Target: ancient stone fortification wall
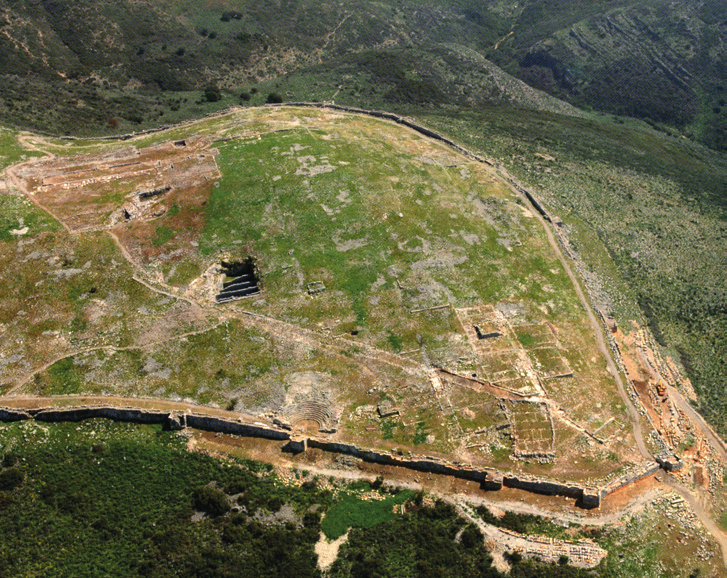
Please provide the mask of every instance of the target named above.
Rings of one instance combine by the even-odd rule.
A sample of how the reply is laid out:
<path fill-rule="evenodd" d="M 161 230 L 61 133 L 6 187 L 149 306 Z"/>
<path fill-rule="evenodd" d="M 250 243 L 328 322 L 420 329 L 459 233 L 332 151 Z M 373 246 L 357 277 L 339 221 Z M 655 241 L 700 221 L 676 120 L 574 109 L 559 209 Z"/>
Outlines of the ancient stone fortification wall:
<path fill-rule="evenodd" d="M 661 467 L 659 463 L 655 462 L 648 462 L 635 470 L 627 473 L 613 481 L 600 488 L 600 496 L 601 500 L 610 494 L 621 488 L 634 483 L 657 472 Z"/>
<path fill-rule="evenodd" d="M 413 457 L 409 458 L 388 453 L 359 448 L 355 445 L 312 438 L 308 438 L 307 443 L 308 447 L 318 448 L 326 451 L 350 455 L 368 462 L 402 467 L 418 471 L 452 476 L 479 482 L 487 489 L 496 490 L 502 488 L 502 476 L 495 470 L 476 469 L 470 466 L 452 463 L 432 457 Z"/>
<path fill-rule="evenodd" d="M 22 421 L 32 419 L 32 417 L 27 411 L 23 410 L 17 410 L 9 408 L 0 408 L 0 421 L 5 422 L 9 422 Z"/>
<path fill-rule="evenodd" d="M 405 456 L 363 448 L 350 444 L 312 437 L 308 438 L 292 436 L 290 432 L 259 422 L 249 422 L 193 412 L 170 412 L 148 409 L 107 406 L 81 406 L 64 408 L 38 408 L 30 409 L 0 408 L 0 421 L 12 422 L 32 419 L 45 422 L 79 421 L 95 418 L 103 418 L 119 421 L 148 424 L 161 424 L 173 430 L 189 427 L 202 430 L 251 437 L 279 440 L 289 440 L 285 451 L 300 452 L 310 447 L 330 452 L 350 455 L 368 462 L 401 467 L 418 471 L 452 476 L 478 482 L 487 490 L 499 490 L 504 486 L 541 494 L 574 497 L 587 507 L 598 507 L 602 499 L 616 490 L 654 473 L 663 466 L 656 462 L 650 462 L 599 488 L 594 488 L 557 480 L 525 475 L 505 474 L 494 469 L 477 468 L 466 464 L 455 463 L 431 456 Z"/>
<path fill-rule="evenodd" d="M 249 423 L 237 420 L 191 412 L 171 412 L 148 409 L 115 407 L 116 406 L 79 406 L 64 408 L 42 408 L 23 410 L 8 408 L 0 408 L 0 421 L 11 422 L 32 419 L 45 422 L 75 422 L 95 418 L 103 418 L 119 421 L 147 424 L 161 424 L 173 430 L 189 427 L 202 430 L 252 437 L 281 440 L 289 439 L 291 434 L 262 423 Z"/>
<path fill-rule="evenodd" d="M 416 123 L 409 119 L 396 114 L 384 111 L 363 109 L 329 103 L 301 102 L 290 102 L 279 105 L 271 105 L 275 106 L 306 107 L 320 108 L 324 108 L 346 112 L 361 114 L 393 121 L 404 126 L 406 126 L 425 136 L 444 143 L 467 157 L 489 165 L 494 166 L 492 162 L 485 158 L 475 154 L 439 133 Z"/>
<path fill-rule="evenodd" d="M 571 497 L 578 499 L 582 499 L 585 490 L 583 486 L 550 480 L 532 476 L 525 476 L 505 475 L 503 481 L 503 486 L 514 488 L 521 489 L 535 493 L 550 495 L 561 495 Z"/>
<path fill-rule="evenodd" d="M 157 424 L 170 425 L 170 414 L 166 412 L 129 408 L 119 408 L 111 406 L 86 406 L 70 408 L 46 408 L 28 411 L 31 417 L 37 421 L 50 422 L 59 422 L 64 421 L 77 422 L 93 418 L 105 418 L 120 421 L 149 424 Z"/>
<path fill-rule="evenodd" d="M 218 417 L 192 413 L 180 414 L 183 425 L 197 429 L 243 436 L 279 440 L 286 440 L 290 439 L 290 433 L 261 423 L 257 424 L 252 424 L 240 421 L 231 420 Z"/>
<path fill-rule="evenodd" d="M 347 454 L 369 462 L 403 467 L 424 472 L 448 475 L 481 483 L 485 490 L 499 490 L 504 486 L 547 495 L 558 495 L 576 498 L 586 507 L 598 507 L 601 502 L 601 489 L 533 476 L 519 476 L 512 474 L 505 474 L 493 469 L 480 469 L 466 465 L 453 463 L 431 457 L 411 458 L 362 449 L 354 445 L 309 438 L 306 445 L 328 451 Z"/>

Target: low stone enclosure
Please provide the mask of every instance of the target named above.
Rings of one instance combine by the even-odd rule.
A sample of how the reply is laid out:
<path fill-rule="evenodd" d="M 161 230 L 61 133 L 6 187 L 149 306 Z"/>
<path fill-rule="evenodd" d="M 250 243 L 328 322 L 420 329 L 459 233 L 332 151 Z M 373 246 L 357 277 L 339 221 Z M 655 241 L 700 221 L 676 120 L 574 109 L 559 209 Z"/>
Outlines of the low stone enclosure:
<path fill-rule="evenodd" d="M 499 404 L 511 425 L 511 432 L 514 442 L 514 448 L 513 457 L 517 459 L 536 459 L 543 462 L 552 461 L 555 457 L 555 433 L 549 408 L 545 402 L 535 402 L 527 400 L 509 399 L 499 399 Z"/>
<path fill-rule="evenodd" d="M 569 482 L 541 477 L 500 472 L 494 469 L 479 468 L 430 456 L 413 456 L 407 457 L 386 452 L 360 448 L 356 445 L 317 437 L 299 436 L 285 429 L 269 423 L 247 421 L 240 417 L 236 419 L 190 411 L 169 411 L 102 405 L 90 405 L 62 408 L 44 408 L 24 409 L 0 407 L 0 422 L 11 422 L 34 420 L 44 422 L 78 422 L 86 419 L 99 418 L 143 424 L 160 424 L 172 430 L 180 430 L 186 427 L 213 432 L 289 442 L 282 449 L 292 453 L 304 452 L 309 447 L 329 452 L 349 455 L 371 463 L 401 467 L 423 472 L 449 476 L 479 482 L 484 490 L 496 491 L 506 487 L 519 489 L 539 494 L 564 496 L 576 499 L 579 506 L 589 509 L 599 507 L 604 498 L 615 491 L 650 475 L 662 468 L 669 472 L 676 468 L 673 462 L 663 459 L 642 464 L 636 469 L 599 487 L 591 487 Z"/>

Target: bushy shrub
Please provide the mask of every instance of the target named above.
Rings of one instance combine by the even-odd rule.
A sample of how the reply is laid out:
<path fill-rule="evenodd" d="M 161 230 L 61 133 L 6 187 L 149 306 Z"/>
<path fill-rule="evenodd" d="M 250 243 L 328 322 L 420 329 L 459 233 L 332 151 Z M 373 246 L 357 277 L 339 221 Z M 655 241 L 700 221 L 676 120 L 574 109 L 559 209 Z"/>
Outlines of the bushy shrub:
<path fill-rule="evenodd" d="M 0 473 L 0 491 L 11 491 L 18 487 L 23 482 L 24 476 L 20 470 L 13 468 L 4 471 Z"/>
<path fill-rule="evenodd" d="M 230 509 L 230 505 L 225 494 L 220 490 L 206 486 L 195 489 L 193 496 L 193 504 L 196 510 L 205 512 L 211 516 L 216 517 L 227 513 Z"/>
<path fill-rule="evenodd" d="M 222 95 L 219 89 L 215 86 L 207 86 L 204 91 L 204 97 L 207 102 L 217 102 L 222 99 Z"/>

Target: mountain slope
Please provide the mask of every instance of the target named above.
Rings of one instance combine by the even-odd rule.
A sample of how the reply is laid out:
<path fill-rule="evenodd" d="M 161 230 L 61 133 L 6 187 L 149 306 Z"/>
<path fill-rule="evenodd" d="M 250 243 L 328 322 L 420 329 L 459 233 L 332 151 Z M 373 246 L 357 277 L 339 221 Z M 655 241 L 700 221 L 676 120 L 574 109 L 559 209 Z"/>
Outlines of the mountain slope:
<path fill-rule="evenodd" d="M 14 0 L 0 10 L 0 119 L 20 125 L 53 131 L 98 132 L 126 123 L 141 125 L 157 124 L 204 112 L 207 98 L 196 99 L 209 84 L 236 90 L 311 67 L 312 78 L 342 58 L 397 49 L 410 51 L 415 60 L 413 69 L 430 67 L 437 54 L 453 45 L 468 58 L 444 59 L 443 66 L 453 72 L 454 81 L 443 74 L 435 78 L 428 101 L 462 104 L 459 94 L 478 91 L 481 98 L 464 98 L 470 103 L 502 103 L 495 81 L 481 91 L 480 64 L 485 56 L 526 83 L 577 105 L 663 124 L 665 130 L 680 130 L 717 148 L 725 147 L 725 22 L 719 0 L 669 2 L 665 0 L 594 2 L 536 0 L 520 4 L 503 0 L 483 6 L 471 0 L 438 0 L 404 3 L 356 2 L 325 3 L 297 0 L 254 4 L 233 0 L 220 0 L 201 7 L 190 0 L 172 2 L 88 0 L 74 2 Z"/>
<path fill-rule="evenodd" d="M 643 118 L 688 130 L 711 146 L 724 149 L 727 118 L 724 103 L 725 72 L 727 68 L 725 33 L 724 3 L 717 0 L 698 2 L 636 2 L 586 3 L 576 10 L 569 2 L 529 2 L 514 22 L 512 32 L 490 56 L 509 71 L 530 84 L 577 104 L 617 114 Z"/>
<path fill-rule="evenodd" d="M 723 149 L 727 110 L 725 103 L 725 21 L 722 1 L 623 0 L 582 2 L 567 0 L 494 1 L 485 6 L 472 0 L 434 0 L 400 3 L 328 3 L 294 0 L 255 4 L 234 0 L 214 0 L 201 7 L 195 1 L 106 0 L 73 2 L 10 0 L 0 8 L 0 123 L 76 135 L 125 132 L 177 122 L 232 105 L 261 105 L 272 92 L 286 100 L 331 100 L 356 106 L 379 107 L 417 115 L 436 114 L 443 119 L 442 131 L 488 139 L 473 143 L 488 155 L 502 141 L 500 161 L 522 166 L 518 177 L 541 186 L 544 198 L 560 212 L 565 206 L 602 236 L 654 326 L 661 326 L 665 343 L 677 346 L 703 399 L 723 400 L 724 318 L 723 273 L 702 282 L 702 269 L 690 266 L 723 242 L 724 202 L 724 156 L 714 155 L 682 139 L 660 138 L 629 120 L 601 122 L 574 106 L 646 118 L 651 125 L 676 136 L 685 135 Z M 648 203 L 664 203 L 640 220 L 631 220 L 641 196 L 611 178 L 621 170 L 659 181 L 646 187 Z M 568 185 L 530 160 L 536 154 L 575 156 L 580 177 Z M 673 249 L 687 238 L 669 223 L 692 209 L 701 232 L 672 268 Z M 614 223 L 629 223 L 618 244 L 602 217 L 607 203 Z M 724 401 L 714 401 L 701 407 L 718 424 Z M 656 239 L 647 252 L 641 246 L 645 237 Z M 522 109 L 489 108 L 492 104 Z M 610 177 L 594 177 L 603 169 Z"/>

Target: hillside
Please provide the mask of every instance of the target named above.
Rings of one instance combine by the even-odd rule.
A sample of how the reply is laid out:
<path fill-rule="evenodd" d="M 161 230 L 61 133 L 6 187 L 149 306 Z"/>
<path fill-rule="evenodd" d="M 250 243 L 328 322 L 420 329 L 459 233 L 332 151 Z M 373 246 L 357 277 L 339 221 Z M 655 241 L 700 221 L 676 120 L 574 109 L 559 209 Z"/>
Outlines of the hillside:
<path fill-rule="evenodd" d="M 510 574 L 495 572 L 490 546 L 484 546 L 474 523 L 459 516 L 455 500 L 438 501 L 387 485 L 378 489 L 373 474 L 362 472 L 355 483 L 320 474 L 300 462 L 289 472 L 234 455 L 221 459 L 188 450 L 191 444 L 210 449 L 218 441 L 196 434 L 163 431 L 156 426 L 117 424 L 100 419 L 76 424 L 0 424 L 3 442 L 13 449 L 4 453 L 0 472 L 3 544 L 0 554 L 0 571 L 14 575 L 39 573 L 72 578 L 80 575 L 155 576 L 315 577 L 360 575 L 372 566 L 389 575 L 402 575 L 402 567 L 420 575 L 430 568 L 440 576 L 528 576 L 590 578 L 660 578 L 665 570 L 672 576 L 711 575 L 722 570 L 712 557 L 719 549 L 668 499 L 661 499 L 654 508 L 625 517 L 625 523 L 606 527 L 561 527 L 543 517 L 511 512 L 500 522 L 485 506 L 478 506 L 474 521 L 495 520 L 504 530 L 544 534 L 551 541 L 595 539 L 609 554 L 595 570 L 538 563 L 526 558 L 514 563 Z M 354 525 L 333 566 L 322 574 L 315 565 L 327 541 L 321 537 L 322 515 L 327 524 Z M 392 512 L 392 505 L 405 504 L 406 514 Z M 679 550 L 670 546 L 679 540 Z"/>
<path fill-rule="evenodd" d="M 369 90 L 391 103 L 424 102 L 437 105 L 478 106 L 485 104 L 512 104 L 540 109 L 537 101 L 520 99 L 521 88 L 491 63 L 535 88 L 584 108 L 645 119 L 666 131 L 684 134 L 718 149 L 724 148 L 726 113 L 724 102 L 725 70 L 724 23 L 718 0 L 674 3 L 663 0 L 599 2 L 534 1 L 523 4 L 500 0 L 485 7 L 478 3 L 451 0 L 405 3 L 326 3 L 302 1 L 255 4 L 232 1 L 216 2 L 203 9 L 189 0 L 174 2 L 65 2 L 16 0 L 5 5 L 0 22 L 0 121 L 53 132 L 93 133 L 172 122 L 208 111 L 222 97 L 248 103 L 258 83 L 278 79 L 293 71 L 304 72 L 308 81 L 296 91 L 296 98 L 311 100 L 333 76 L 343 102 L 352 91 L 359 106 L 372 104 Z"/>
<path fill-rule="evenodd" d="M 683 365 L 700 398 L 694 403 L 724 438 L 727 428 L 723 378 L 727 356 L 727 318 L 724 307 L 727 240 L 725 233 L 725 190 L 727 186 L 727 164 L 724 157 L 685 141 L 619 124 L 589 121 L 549 114 L 490 110 L 461 114 L 433 114 L 428 111 L 411 111 L 441 130 L 457 135 L 463 142 L 500 162 L 523 182 L 534 187 L 543 202 L 566 222 L 573 249 L 579 252 L 596 287 L 596 305 L 613 312 L 627 329 L 632 321 L 648 326 L 666 353 Z M 600 254 L 605 248 L 610 258 Z"/>
<path fill-rule="evenodd" d="M 629 1 L 599 2 L 563 2 L 547 1 L 525 2 L 522 9 L 512 20 L 510 33 L 487 56 L 506 70 L 529 84 L 581 106 L 615 114 L 640 118 L 677 128 L 718 149 L 724 149 L 727 113 L 724 109 L 726 59 L 724 5 L 720 0 L 696 2 Z"/>
<path fill-rule="evenodd" d="M 223 576 L 241 562 L 252 569 L 270 549 L 277 551 L 274 567 L 314 573 L 315 527 L 334 538 L 355 529 L 327 575 L 349 575 L 364 556 L 388 568 L 426 564 L 478 564 L 479 573 L 491 571 L 480 533 L 501 569 L 558 574 L 569 556 L 568 575 L 643 576 L 643 563 L 684 576 L 697 570 L 719 575 L 720 532 L 709 516 L 725 519 L 723 448 L 709 441 L 699 420 L 679 415 L 685 383 L 676 366 L 668 365 L 669 397 L 661 399 L 639 373 L 662 364 L 660 350 L 638 329 L 605 329 L 582 291 L 587 290 L 606 317 L 603 303 L 568 242 L 578 221 L 568 214 L 562 224 L 491 161 L 467 154 L 434 133 L 400 117 L 323 107 L 245 108 L 160 131 L 118 140 L 60 139 L 2 131 L 1 261 L 3 266 L 0 348 L 3 419 L 22 423 L 0 425 L 5 451 L 0 472 L 3 523 L 27 529 L 9 533 L 0 566 L 24 567 L 37 557 L 40 520 L 53 520 L 37 563 L 67 575 L 102 563 L 135 576 L 168 567 L 170 575 L 210 568 Z M 609 288 L 619 322 L 642 321 L 624 284 Z M 405 492 L 373 492 L 382 481 L 444 494 L 451 506 Z M 497 505 L 530 513 L 499 516 L 463 501 L 462 493 Z M 589 264 L 610 262 L 601 245 L 579 245 Z M 426 549 L 413 556 L 404 536 L 416 535 L 415 527 L 427 534 Z M 78 535 L 71 558 L 58 549 L 65 531 Z M 188 450 L 228 456 L 223 467 Z M 489 135 L 497 152 L 505 148 L 502 127 Z M 465 118 L 448 126 L 474 141 Z M 297 554 L 275 550 L 284 532 Z M 650 546 L 661 539 L 681 540 L 679 549 Z M 557 525 L 531 515 L 532 511 L 552 516 Z M 325 523 L 306 515 L 327 510 Z M 158 483 L 169 500 L 154 500 Z M 112 424 L 97 417 L 148 425 Z M 266 469 L 239 457 L 265 460 Z M 341 479 L 359 483 L 343 489 Z"/>
<path fill-rule="evenodd" d="M 15 196 L 5 198 L 17 221 L 3 250 L 3 295 L 7 323 L 2 349 L 4 393 L 16 395 L 96 394 L 181 399 L 231 409 L 295 427 L 334 434 L 334 440 L 389 451 L 396 448 L 507 469 L 514 458 L 524 471 L 579 479 L 600 478 L 618 469 L 621 462 L 638 462 L 625 401 L 614 376 L 603 372 L 605 350 L 596 337 L 599 332 L 556 245 L 532 210 L 488 167 L 392 122 L 332 111 L 281 108 L 247 110 L 121 143 L 61 144 L 35 139 L 34 146 L 54 154 L 8 168 L 9 184 L 34 202 L 35 208 Z M 603 444 L 592 446 L 575 440 L 603 425 Z M 595 409 L 577 391 L 598 388 L 603 402 Z M 589 458 L 590 467 L 573 469 L 569 456 L 575 449 Z M 29 304 L 22 297 L 30 286 L 43 288 Z"/>
<path fill-rule="evenodd" d="M 690 144 L 685 136 L 720 150 L 724 136 L 724 35 L 719 2 L 530 2 L 518 8 L 512 2 L 495 2 L 487 8 L 464 2 L 352 5 L 291 2 L 284 6 L 218 2 L 201 11 L 195 3 L 29 2 L 18 0 L 5 6 L 0 24 L 0 120 L 10 125 L 76 135 L 124 133 L 199 117 L 230 106 L 257 106 L 273 99 L 329 101 L 369 108 L 381 108 L 432 119 L 443 133 L 455 134 L 486 156 L 494 156 L 526 182 L 541 188 L 541 197 L 561 215 L 573 214 L 585 227 L 574 226 L 574 241 L 590 227 L 609 251 L 658 340 L 687 371 L 700 397 L 700 409 L 723 432 L 725 333 L 722 262 L 725 174 L 724 156 Z M 536 156 L 567 157 L 578 166 L 568 183 Z M 649 126 L 667 136 L 658 138 Z"/>

